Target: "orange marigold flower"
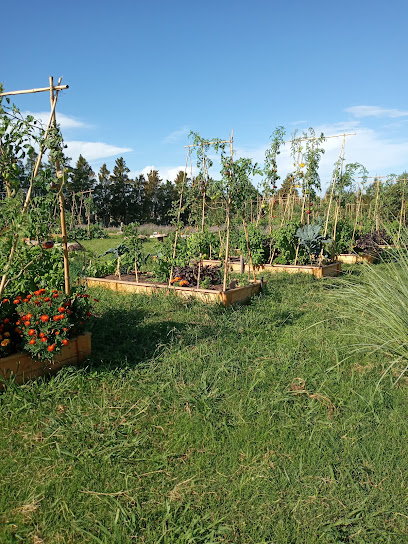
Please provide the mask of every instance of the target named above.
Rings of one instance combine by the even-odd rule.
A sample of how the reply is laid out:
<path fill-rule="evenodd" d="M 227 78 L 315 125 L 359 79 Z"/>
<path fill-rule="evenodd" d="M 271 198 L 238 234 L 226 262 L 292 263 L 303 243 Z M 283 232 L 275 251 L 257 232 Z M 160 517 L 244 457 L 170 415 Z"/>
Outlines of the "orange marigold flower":
<path fill-rule="evenodd" d="M 10 333 L 9 332 L 5 332 L 4 335 L 4 337 L 10 337 Z"/>
<path fill-rule="evenodd" d="M 39 290 L 40 294 L 45 294 L 46 293 L 46 289 L 42 288 Z"/>
<path fill-rule="evenodd" d="M 59 312 L 64 313 L 66 311 L 65 308 L 66 307 L 60 306 L 58 309 Z"/>
<path fill-rule="evenodd" d="M 30 320 L 26 320 L 25 322 L 24 320 L 24 325 L 28 327 L 28 325 L 29 327 L 31 323 Z"/>
<path fill-rule="evenodd" d="M 188 283 L 188 281 L 187 280 L 184 280 L 180 281 L 179 285 L 182 286 L 187 285 Z"/>
<path fill-rule="evenodd" d="M 8 339 L 6 339 L 1 342 L 1 346 L 5 347 L 6 346 L 10 343 L 10 340 Z"/>
<path fill-rule="evenodd" d="M 49 316 L 47 315 L 41 315 L 40 318 L 43 323 L 44 321 L 44 323 L 49 321 Z"/>
<path fill-rule="evenodd" d="M 67 345 L 69 342 L 69 340 L 67 339 L 63 339 L 62 342 L 63 345 Z"/>
<path fill-rule="evenodd" d="M 39 335 L 40 338 L 46 337 L 46 334 L 44 332 L 40 332 Z"/>
<path fill-rule="evenodd" d="M 55 315 L 54 317 L 53 315 L 53 319 L 55 322 L 59 320 L 60 316 L 59 315 Z"/>
<path fill-rule="evenodd" d="M 5 303 L 9 303 L 9 299 L 5 298 L 5 300 L 4 298 L 2 302 Z"/>
<path fill-rule="evenodd" d="M 28 331 L 28 335 L 31 336 L 35 335 L 36 333 L 37 332 L 33 329 L 31 329 Z"/>
<path fill-rule="evenodd" d="M 7 324 L 8 322 L 9 324 L 10 320 L 9 318 L 5 318 L 3 321 L 3 323 Z"/>
<path fill-rule="evenodd" d="M 48 345 L 47 350 L 50 352 L 54 351 L 55 347 L 55 344 L 53 344 L 49 346 Z"/>
<path fill-rule="evenodd" d="M 36 344 L 36 340 L 34 339 L 30 339 L 29 344 L 32 345 Z"/>
<path fill-rule="evenodd" d="M 59 294 L 58 293 L 54 293 L 52 296 L 52 298 L 58 298 L 59 296 Z"/>
<path fill-rule="evenodd" d="M 47 342 L 47 340 L 48 340 L 46 336 L 45 336 L 41 338 L 41 342 Z"/>
<path fill-rule="evenodd" d="M 18 304 L 21 302 L 19 299 L 15 299 L 13 302 L 13 304 L 17 305 Z"/>
<path fill-rule="evenodd" d="M 48 302 L 52 299 L 49 297 L 45 297 L 44 300 L 46 302 Z"/>
<path fill-rule="evenodd" d="M 29 300 L 30 299 L 26 298 L 24 299 L 23 300 L 24 304 L 25 303 L 29 301 Z"/>

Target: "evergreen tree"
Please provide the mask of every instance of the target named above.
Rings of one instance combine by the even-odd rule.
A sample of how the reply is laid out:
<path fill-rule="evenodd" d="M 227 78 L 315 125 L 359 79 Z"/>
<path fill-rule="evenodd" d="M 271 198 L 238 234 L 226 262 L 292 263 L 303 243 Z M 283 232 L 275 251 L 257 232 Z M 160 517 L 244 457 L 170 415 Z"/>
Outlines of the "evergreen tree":
<path fill-rule="evenodd" d="M 110 172 L 107 168 L 106 164 L 103 164 L 98 175 L 98 182 L 95 186 L 93 197 L 94 203 L 99 220 L 101 220 L 104 226 L 108 226 L 110 222 L 111 192 L 110 188 L 111 184 L 110 179 Z"/>
<path fill-rule="evenodd" d="M 132 182 L 128 176 L 130 170 L 126 165 L 122 156 L 116 160 L 112 175 L 110 177 L 111 187 L 110 185 L 111 201 L 110 211 L 111 213 L 111 218 L 118 223 L 127 223 L 128 209 L 129 203 L 128 205 L 127 198 L 131 192 Z"/>

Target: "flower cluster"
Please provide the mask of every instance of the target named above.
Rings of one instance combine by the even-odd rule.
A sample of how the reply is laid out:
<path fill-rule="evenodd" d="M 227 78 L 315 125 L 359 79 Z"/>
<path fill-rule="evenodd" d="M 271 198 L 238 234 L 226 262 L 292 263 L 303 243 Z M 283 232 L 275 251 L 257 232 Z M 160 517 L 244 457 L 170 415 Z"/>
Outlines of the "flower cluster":
<path fill-rule="evenodd" d="M 0 357 L 21 350 L 27 352 L 34 358 L 45 360 L 52 360 L 56 354 L 60 352 L 63 346 L 67 345 L 71 337 L 76 336 L 84 331 L 85 324 L 91 315 L 91 308 L 88 294 L 78 293 L 70 297 L 57 290 L 39 289 L 23 297 L 19 296 L 12 301 L 4 299 L 0 307 Z"/>

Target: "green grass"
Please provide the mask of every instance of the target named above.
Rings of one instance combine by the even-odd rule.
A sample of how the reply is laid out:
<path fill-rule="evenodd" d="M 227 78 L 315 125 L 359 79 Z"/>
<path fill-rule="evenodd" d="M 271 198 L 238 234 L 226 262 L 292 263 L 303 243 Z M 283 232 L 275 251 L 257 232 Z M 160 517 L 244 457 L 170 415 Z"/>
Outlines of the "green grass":
<path fill-rule="evenodd" d="M 51 379 L 8 389 L 0 398 L 2 419 L 1 442 L 0 543 L 31 542 L 36 537 L 47 543 L 278 543 L 399 543 L 408 541 L 407 493 L 408 459 L 406 440 L 408 416 L 406 382 L 402 378 L 396 388 L 389 377 L 378 383 L 384 361 L 377 355 L 355 355 L 341 364 L 348 351 L 347 326 L 327 307 L 327 283 L 307 276 L 271 275 L 266 292 L 247 306 L 226 309 L 172 297 L 125 295 L 100 290 L 92 292 L 98 317 L 92 325 L 93 355 L 84 369 L 67 368 Z"/>

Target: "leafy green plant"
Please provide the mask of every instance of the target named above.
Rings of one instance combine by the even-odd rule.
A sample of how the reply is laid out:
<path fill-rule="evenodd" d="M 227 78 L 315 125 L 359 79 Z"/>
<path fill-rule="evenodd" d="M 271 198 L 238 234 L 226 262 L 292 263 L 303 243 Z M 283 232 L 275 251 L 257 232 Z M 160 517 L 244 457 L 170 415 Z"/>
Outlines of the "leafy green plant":
<path fill-rule="evenodd" d="M 254 224 L 249 224 L 247 228 L 248 238 L 248 243 L 243 229 L 241 229 L 238 239 L 238 247 L 241 253 L 245 258 L 247 263 L 249 258 L 248 249 L 248 244 L 251 251 L 254 266 L 258 266 L 268 261 L 269 257 L 269 246 L 270 246 L 268 237 L 263 233 L 261 229 Z"/>
<path fill-rule="evenodd" d="M 324 256 L 328 255 L 324 251 L 324 247 L 332 241 L 325 237 L 320 234 L 322 227 L 321 223 L 316 223 L 303 226 L 298 228 L 296 232 L 296 236 L 298 237 L 299 243 L 301 245 L 305 248 L 309 256 L 310 264 L 312 264 L 317 261 L 322 251 Z"/>
<path fill-rule="evenodd" d="M 293 264 L 295 260 L 297 247 L 298 247 L 298 240 L 296 233 L 300 226 L 300 221 L 290 221 L 272 232 L 272 253 L 273 263 L 278 264 Z M 298 261 L 300 264 L 304 264 L 307 258 L 304 247 L 300 247 L 298 254 Z"/>

